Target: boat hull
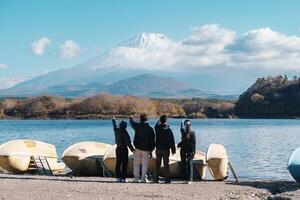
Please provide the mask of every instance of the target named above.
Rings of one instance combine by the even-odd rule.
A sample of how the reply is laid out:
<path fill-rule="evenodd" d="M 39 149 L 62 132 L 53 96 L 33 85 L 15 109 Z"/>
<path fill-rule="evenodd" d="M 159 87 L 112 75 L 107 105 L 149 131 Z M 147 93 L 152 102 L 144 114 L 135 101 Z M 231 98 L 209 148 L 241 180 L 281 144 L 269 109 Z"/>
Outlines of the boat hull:
<path fill-rule="evenodd" d="M 46 158 L 53 173 L 56 173 L 64 171 L 65 165 L 57 162 L 57 155 L 56 151 L 55 146 L 50 144 L 39 141 L 29 140 L 12 140 L 1 145 L 0 150 L 0 166 L 7 171 L 13 173 L 18 173 L 16 174 L 24 173 L 28 172 L 29 165 L 31 156 L 41 156 Z"/>
<path fill-rule="evenodd" d="M 292 177 L 298 182 L 300 182 L 300 148 L 297 148 L 291 155 L 288 162 L 288 169 Z"/>
<path fill-rule="evenodd" d="M 74 174 L 81 176 L 102 176 L 103 174 L 102 162 L 104 154 L 106 151 L 111 145 L 103 143 L 95 142 L 81 142 L 73 145 L 72 145 L 65 150 L 62 156 L 62 159 L 68 167 L 72 170 Z"/>
<path fill-rule="evenodd" d="M 180 151 L 181 150 L 177 149 L 176 154 L 170 156 L 169 160 L 170 172 L 170 178 L 181 178 Z M 116 145 L 114 145 L 108 149 L 104 156 L 103 160 L 105 165 L 113 174 L 114 177 L 115 175 L 116 155 L 115 153 L 116 149 Z M 201 161 L 199 162 L 195 162 L 194 166 L 198 171 L 202 179 L 205 175 L 205 166 L 204 162 L 205 158 L 205 154 L 202 152 L 197 152 L 195 156 L 195 161 Z M 127 176 L 132 178 L 133 174 L 133 167 L 134 157 L 133 153 L 129 150 L 129 157 L 127 171 Z M 156 169 L 156 157 L 154 152 L 152 153 L 153 157 L 149 159 L 149 168 L 150 172 L 154 174 Z M 162 161 L 161 167 L 159 173 L 160 176 L 164 177 L 164 170 L 163 163 Z"/>
<path fill-rule="evenodd" d="M 208 149 L 207 152 L 206 158 L 206 162 L 210 172 L 214 179 L 214 180 L 221 181 L 226 179 L 227 178 L 228 168 L 228 158 L 226 150 L 224 146 L 219 144 L 211 144 Z"/>
<path fill-rule="evenodd" d="M 170 178 L 179 179 L 177 178 L 182 178 L 181 161 L 180 155 L 180 151 L 178 148 L 175 155 L 170 156 L 170 160 L 169 164 L 170 168 Z M 206 166 L 205 161 L 205 155 L 203 152 L 199 151 L 195 154 L 193 161 L 194 170 L 195 169 L 196 169 L 201 179 L 205 177 Z M 163 176 L 164 176 L 163 171 L 163 166 L 161 166 L 160 175 Z M 194 178 L 196 178 L 195 176 Z"/>

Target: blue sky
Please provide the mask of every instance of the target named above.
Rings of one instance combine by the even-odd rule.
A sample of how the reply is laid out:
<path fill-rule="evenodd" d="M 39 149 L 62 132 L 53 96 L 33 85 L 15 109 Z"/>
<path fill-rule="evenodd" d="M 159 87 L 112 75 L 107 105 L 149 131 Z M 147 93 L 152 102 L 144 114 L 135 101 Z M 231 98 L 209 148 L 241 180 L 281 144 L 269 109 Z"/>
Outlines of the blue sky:
<path fill-rule="evenodd" d="M 299 35 L 300 21 L 299 12 L 300 2 L 295 0 L 278 1 L 274 0 L 253 0 L 249 1 L 233 0 L 222 1 L 216 0 L 203 1 L 195 0 L 184 1 L 166 0 L 162 1 L 156 0 L 148 1 L 144 0 L 121 0 L 117 1 L 109 0 L 105 1 L 93 0 L 86 1 L 82 0 L 71 1 L 53 0 L 44 1 L 36 0 L 0 0 L 0 83 L 7 84 L 8 80 L 16 82 L 21 79 L 50 71 L 73 66 L 91 58 L 142 32 L 149 32 L 162 33 L 175 41 L 181 41 L 189 37 L 192 27 L 199 27 L 209 24 L 218 24 L 222 27 L 236 32 L 237 38 L 250 31 L 264 27 L 268 27 L 272 30 L 290 37 Z M 42 56 L 35 54 L 31 48 L 32 43 L 43 37 L 49 38 L 50 42 L 43 50 Z M 68 46 L 65 41 L 71 41 L 81 49 L 73 55 L 61 56 L 61 45 Z M 298 72 L 298 67 L 293 70 L 288 70 L 290 74 Z M 295 61 L 290 65 L 294 66 L 299 62 Z M 216 69 L 216 75 L 211 77 L 217 77 L 219 73 Z M 253 80 L 254 75 L 248 80 Z M 242 89 L 237 87 L 236 91 Z M 69 45 L 74 47 L 73 43 Z"/>

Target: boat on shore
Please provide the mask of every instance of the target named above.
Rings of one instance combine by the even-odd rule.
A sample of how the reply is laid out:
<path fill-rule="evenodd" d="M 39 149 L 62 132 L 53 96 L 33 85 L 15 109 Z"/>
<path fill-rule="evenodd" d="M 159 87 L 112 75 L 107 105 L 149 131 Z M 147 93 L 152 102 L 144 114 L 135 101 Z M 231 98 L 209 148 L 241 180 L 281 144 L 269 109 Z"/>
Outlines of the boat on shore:
<path fill-rule="evenodd" d="M 182 175 L 180 163 L 181 162 L 180 153 L 180 149 L 177 149 L 175 154 L 170 156 L 169 160 L 170 172 L 170 178 L 172 178 L 176 179 L 181 178 Z M 194 158 L 192 162 L 194 167 L 194 171 L 195 169 L 198 174 L 196 175 L 200 176 L 197 178 L 203 179 L 205 176 L 205 171 L 206 167 L 205 160 L 205 153 L 201 151 L 197 151 L 194 156 Z M 163 162 L 162 164 L 160 172 L 160 175 L 164 176 L 163 175 Z M 193 177 L 196 178 L 198 177 Z"/>
<path fill-rule="evenodd" d="M 300 147 L 295 150 L 294 151 L 291 155 L 288 162 L 288 167 L 287 167 L 292 177 L 298 182 L 300 182 Z"/>
<path fill-rule="evenodd" d="M 228 170 L 228 162 L 229 162 L 226 150 L 224 146 L 220 144 L 213 144 L 209 145 L 206 155 L 206 162 L 210 172 L 214 180 L 221 181 L 227 179 L 228 175 L 227 176 Z"/>
<path fill-rule="evenodd" d="M 46 158 L 52 173 L 56 173 L 64 171 L 65 165 L 64 163 L 58 163 L 56 149 L 54 145 L 39 141 L 33 140 L 28 140 L 15 140 L 9 141 L 5 143 L 0 146 L 0 167 L 9 172 L 14 173 L 20 174 L 21 173 L 26 173 L 30 171 L 29 167 L 32 156 L 42 157 Z"/>
<path fill-rule="evenodd" d="M 170 172 L 170 178 L 180 178 L 181 176 L 181 171 L 180 162 L 181 160 L 180 155 L 180 151 L 178 148 L 175 154 L 170 156 L 169 160 Z M 116 149 L 117 145 L 114 145 L 108 149 L 104 156 L 103 160 L 105 165 L 108 170 L 112 172 L 113 176 L 115 176 L 116 155 L 115 154 Z M 197 170 L 199 173 L 199 175 L 202 179 L 205 175 L 205 155 L 203 152 L 199 151 L 195 154 L 194 161 L 194 166 Z M 134 154 L 129 150 L 129 157 L 127 170 L 127 174 L 129 177 L 133 177 L 133 166 Z M 155 170 L 156 166 L 155 164 L 156 162 L 155 149 L 152 154 L 152 158 L 149 159 L 149 172 L 153 174 L 154 174 L 156 169 Z M 160 172 L 159 176 L 164 176 L 163 164 L 162 160 Z"/>
<path fill-rule="evenodd" d="M 65 150 L 62 155 L 62 159 L 66 165 L 70 168 L 75 175 L 84 176 L 103 176 L 103 159 L 104 155 L 107 150 L 107 149 L 111 147 L 111 145 L 104 143 L 88 141 L 84 142 L 80 142 L 72 145 Z"/>

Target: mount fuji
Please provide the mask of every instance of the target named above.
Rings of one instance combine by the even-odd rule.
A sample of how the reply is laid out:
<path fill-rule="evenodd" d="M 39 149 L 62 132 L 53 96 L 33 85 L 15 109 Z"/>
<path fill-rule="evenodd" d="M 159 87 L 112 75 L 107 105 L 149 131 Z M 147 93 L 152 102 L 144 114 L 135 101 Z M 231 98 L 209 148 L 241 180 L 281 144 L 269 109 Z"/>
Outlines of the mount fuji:
<path fill-rule="evenodd" d="M 59 95 L 68 97 L 85 96 L 89 96 L 101 92 L 107 92 L 118 95 L 129 95 L 153 97 L 209 97 L 210 95 L 205 93 L 198 89 L 196 89 L 185 83 L 178 81 L 173 78 L 168 77 L 160 64 L 160 60 L 166 60 L 166 62 L 170 62 L 164 53 L 162 56 L 159 52 L 164 52 L 171 47 L 175 47 L 179 44 L 173 41 L 162 34 L 148 33 L 142 33 L 137 36 L 128 40 L 96 57 L 83 63 L 73 67 L 50 72 L 48 73 L 20 83 L 13 87 L 0 91 L 0 96 L 5 97 L 21 97 L 41 95 Z M 147 56 L 153 58 L 151 63 L 144 61 Z"/>

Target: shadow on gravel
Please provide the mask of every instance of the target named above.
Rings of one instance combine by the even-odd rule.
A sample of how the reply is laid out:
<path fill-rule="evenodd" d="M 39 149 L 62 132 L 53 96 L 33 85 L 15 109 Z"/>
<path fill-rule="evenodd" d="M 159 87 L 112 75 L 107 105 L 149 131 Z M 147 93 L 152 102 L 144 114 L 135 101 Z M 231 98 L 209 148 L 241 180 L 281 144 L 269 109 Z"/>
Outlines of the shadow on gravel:
<path fill-rule="evenodd" d="M 56 176 L 58 177 L 53 176 L 50 178 L 49 178 L 46 176 L 0 176 L 0 180 L 35 180 L 40 180 L 55 181 L 72 182 L 85 182 L 102 183 L 116 183 L 115 181 L 111 180 L 104 180 L 106 181 L 100 180 L 96 180 L 82 179 L 78 179 L 71 177 L 58 178 L 62 176 Z"/>
<path fill-rule="evenodd" d="M 99 183 L 108 183 L 123 184 L 125 183 L 120 183 L 116 182 L 114 178 L 107 178 L 101 177 L 99 180 L 99 177 L 85 177 L 69 176 L 59 175 L 51 176 L 31 175 L 6 175 L 4 176 L 0 176 L 0 180 L 30 180 L 49 181 L 53 181 L 72 182 Z M 185 184 L 185 182 L 176 180 L 177 181 L 172 182 L 172 184 Z M 138 184 L 129 180 L 126 184 Z M 163 182 L 158 183 L 154 183 L 150 182 L 146 184 L 163 184 Z"/>
<path fill-rule="evenodd" d="M 291 192 L 300 189 L 300 184 L 296 182 L 288 181 L 248 181 L 250 182 L 244 181 L 246 182 L 234 183 L 227 183 L 227 184 L 243 186 L 248 186 L 260 189 L 265 189 L 269 191 L 272 195 L 268 197 L 268 200 L 288 200 L 291 198 L 280 196 L 279 194 L 287 192 Z"/>

